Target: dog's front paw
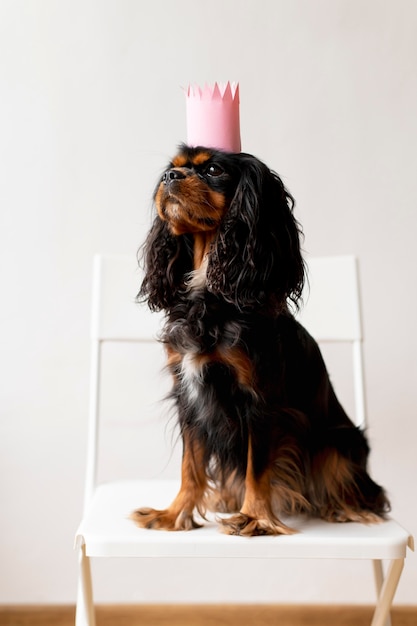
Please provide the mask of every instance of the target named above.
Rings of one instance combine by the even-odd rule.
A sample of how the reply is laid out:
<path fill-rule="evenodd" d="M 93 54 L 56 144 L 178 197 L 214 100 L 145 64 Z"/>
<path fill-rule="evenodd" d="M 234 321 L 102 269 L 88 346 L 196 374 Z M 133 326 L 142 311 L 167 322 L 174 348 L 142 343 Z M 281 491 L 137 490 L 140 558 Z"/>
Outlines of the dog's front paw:
<path fill-rule="evenodd" d="M 220 520 L 222 530 L 225 534 L 247 536 L 272 535 L 292 534 L 296 531 L 281 523 L 278 519 L 260 518 L 255 518 L 240 512 L 239 514 L 226 518 Z"/>
<path fill-rule="evenodd" d="M 192 514 L 185 511 L 181 511 L 179 512 L 168 509 L 162 510 L 157 510 L 150 508 L 141 508 L 134 511 L 129 517 L 140 527 L 148 529 L 153 529 L 173 531 L 186 530 L 190 530 L 201 527 L 201 525 L 197 524 L 194 519 Z"/>

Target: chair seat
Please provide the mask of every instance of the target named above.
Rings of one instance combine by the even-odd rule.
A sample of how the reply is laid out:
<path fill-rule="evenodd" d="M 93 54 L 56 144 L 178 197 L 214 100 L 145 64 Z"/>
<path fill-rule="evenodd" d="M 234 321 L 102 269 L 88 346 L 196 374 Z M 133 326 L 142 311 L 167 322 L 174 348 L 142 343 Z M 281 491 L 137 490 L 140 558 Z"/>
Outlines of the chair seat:
<path fill-rule="evenodd" d="M 389 519 L 378 524 L 368 525 L 356 523 L 337 524 L 301 516 L 282 520 L 299 532 L 286 536 L 269 536 L 251 537 L 227 536 L 220 531 L 214 514 L 210 514 L 208 521 L 202 520 L 203 527 L 195 530 L 174 532 L 140 529 L 129 518 L 129 514 L 136 508 L 143 506 L 166 508 L 175 496 L 180 485 L 174 480 L 144 480 L 106 483 L 98 487 L 76 535 L 77 547 L 85 544 L 87 557 L 159 557 L 286 558 L 402 559 L 406 556 L 407 545 L 412 548 L 412 538 L 398 523 Z"/>
<path fill-rule="evenodd" d="M 408 547 L 413 548 L 412 537 L 394 519 L 371 525 L 353 523 L 335 524 L 303 516 L 281 520 L 299 532 L 286 536 L 239 537 L 222 534 L 214 514 L 201 521 L 202 529 L 174 532 L 139 529 L 129 517 L 132 511 L 141 507 L 167 508 L 178 492 L 179 481 L 153 480 L 111 482 L 97 486 L 96 473 L 98 466 L 102 405 L 120 408 L 113 393 L 118 389 L 122 393 L 122 371 L 117 371 L 121 361 L 113 359 L 112 376 L 102 377 L 102 365 L 112 361 L 113 351 L 103 347 L 116 342 L 138 343 L 140 350 L 136 355 L 139 372 L 135 370 L 135 381 L 140 380 L 140 387 L 135 383 L 134 407 L 138 427 L 136 437 L 141 438 L 140 426 L 150 407 L 155 407 L 161 396 L 162 379 L 156 374 L 157 355 L 151 352 L 158 334 L 160 320 L 145 307 L 138 307 L 132 300 L 140 282 L 137 272 L 137 260 L 129 257 L 100 256 L 95 259 L 94 273 L 88 454 L 85 487 L 85 513 L 76 535 L 79 563 L 79 590 L 77 599 L 76 626 L 96 626 L 90 557 L 222 558 L 289 559 L 359 559 L 372 561 L 377 594 L 377 600 L 371 626 L 388 626 L 390 608 L 401 576 Z M 354 256 L 309 260 L 311 297 L 300 321 L 319 342 L 330 341 L 338 345 L 351 344 L 352 388 L 355 403 L 355 426 L 366 427 L 361 324 L 357 264 Z M 131 364 L 130 358 L 126 358 L 127 371 Z M 152 456 L 152 440 L 148 452 Z"/>

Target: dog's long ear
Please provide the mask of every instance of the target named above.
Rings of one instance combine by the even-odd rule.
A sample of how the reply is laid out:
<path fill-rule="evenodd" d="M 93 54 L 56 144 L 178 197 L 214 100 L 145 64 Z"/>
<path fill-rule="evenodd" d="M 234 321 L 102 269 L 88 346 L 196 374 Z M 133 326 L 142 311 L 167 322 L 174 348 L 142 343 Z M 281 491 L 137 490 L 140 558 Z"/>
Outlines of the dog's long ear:
<path fill-rule="evenodd" d="M 241 308 L 259 305 L 285 307 L 288 299 L 296 303 L 301 295 L 304 281 L 304 266 L 300 249 L 300 228 L 293 214 L 294 201 L 285 188 L 280 178 L 265 165 L 253 156 L 242 153 L 238 157 L 241 174 L 239 183 L 232 201 L 210 255 L 207 276 L 207 282 L 209 290 L 220 295 L 230 302 Z"/>
<path fill-rule="evenodd" d="M 183 280 L 185 275 L 192 270 L 192 245 L 187 235 L 173 236 L 170 232 L 166 223 L 157 216 L 154 221 L 151 229 L 140 252 L 141 254 L 140 263 L 144 269 L 144 278 L 137 299 L 147 301 L 150 308 L 155 311 L 170 309 L 178 299 L 178 292 L 184 288 Z"/>

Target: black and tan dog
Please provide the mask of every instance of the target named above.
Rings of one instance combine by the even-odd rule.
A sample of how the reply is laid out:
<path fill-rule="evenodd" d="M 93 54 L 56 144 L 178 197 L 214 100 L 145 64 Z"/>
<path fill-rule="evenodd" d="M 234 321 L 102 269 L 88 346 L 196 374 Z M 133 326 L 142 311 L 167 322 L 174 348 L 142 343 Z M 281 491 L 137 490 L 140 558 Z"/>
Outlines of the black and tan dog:
<path fill-rule="evenodd" d="M 194 511 L 203 516 L 207 509 L 235 513 L 220 520 L 223 530 L 231 535 L 288 534 L 293 531 L 281 521 L 282 516 L 302 511 L 332 521 L 375 521 L 390 508 L 384 492 L 367 474 L 368 445 L 364 433 L 354 426 L 337 400 L 316 342 L 292 316 L 289 304 L 297 305 L 304 283 L 304 265 L 300 249 L 300 228 L 293 215 L 293 200 L 278 176 L 252 155 L 183 146 L 163 174 L 155 193 L 156 216 L 144 247 L 145 277 L 138 297 L 146 299 L 151 309 L 166 311 L 166 322 L 163 337 L 174 382 L 172 395 L 176 402 L 183 447 L 181 487 L 177 496 L 165 511 L 143 508 L 133 512 L 133 518 L 140 527 L 171 530 L 195 529 Z"/>

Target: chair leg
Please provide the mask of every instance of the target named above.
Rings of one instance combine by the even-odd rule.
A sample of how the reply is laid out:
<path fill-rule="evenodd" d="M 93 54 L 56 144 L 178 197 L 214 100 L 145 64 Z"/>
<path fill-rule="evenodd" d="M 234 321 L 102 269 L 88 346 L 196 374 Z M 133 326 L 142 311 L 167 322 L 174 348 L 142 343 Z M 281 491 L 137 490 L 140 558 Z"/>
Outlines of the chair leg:
<path fill-rule="evenodd" d="M 371 624 L 371 626 L 386 626 L 390 623 L 389 613 L 391 606 L 404 565 L 404 559 L 396 559 L 391 561 L 385 579 L 383 576 L 381 561 L 374 561 L 374 570 L 378 593 L 378 600 Z"/>
<path fill-rule="evenodd" d="M 76 610 L 75 626 L 95 626 L 95 614 L 93 600 L 92 583 L 91 576 L 90 559 L 86 556 L 85 545 L 83 544 L 79 549 L 79 579 Z"/>
<path fill-rule="evenodd" d="M 384 580 L 383 562 L 380 560 L 373 560 L 374 576 L 377 595 L 378 599 L 380 596 Z M 391 626 L 391 618 L 389 613 L 383 626 Z"/>

